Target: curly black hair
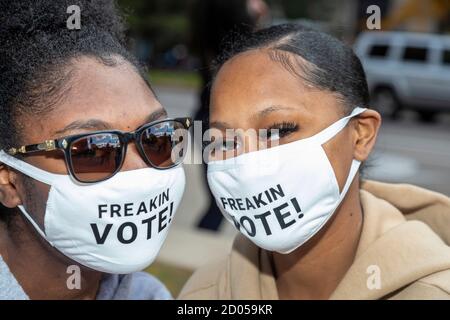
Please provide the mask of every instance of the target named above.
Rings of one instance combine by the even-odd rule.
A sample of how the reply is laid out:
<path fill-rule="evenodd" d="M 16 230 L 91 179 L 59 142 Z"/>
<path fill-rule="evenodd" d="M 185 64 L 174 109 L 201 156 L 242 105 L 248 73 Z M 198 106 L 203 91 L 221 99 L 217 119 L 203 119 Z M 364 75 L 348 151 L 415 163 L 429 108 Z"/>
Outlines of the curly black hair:
<path fill-rule="evenodd" d="M 108 66 L 114 66 L 125 60 L 132 64 L 145 80 L 144 72 L 130 53 L 125 49 L 124 38 L 124 25 L 114 1 L 110 0 L 0 0 L 0 150 L 20 143 L 21 131 L 15 120 L 20 114 L 44 114 L 52 109 L 70 88 L 69 81 L 71 77 L 71 62 L 75 58 L 83 56 L 91 57 Z M 67 21 L 70 16 L 66 9 L 72 5 L 79 5 L 81 12 L 81 29 L 71 31 L 67 26 Z M 5 220 L 9 215 L 4 208 L 0 208 L 0 219 Z"/>

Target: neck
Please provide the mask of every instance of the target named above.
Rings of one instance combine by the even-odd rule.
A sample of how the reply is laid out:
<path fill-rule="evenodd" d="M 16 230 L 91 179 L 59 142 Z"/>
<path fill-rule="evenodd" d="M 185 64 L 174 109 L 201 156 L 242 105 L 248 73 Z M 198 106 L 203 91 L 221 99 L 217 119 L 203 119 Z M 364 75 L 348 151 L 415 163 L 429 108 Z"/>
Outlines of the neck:
<path fill-rule="evenodd" d="M 356 176 L 347 194 L 347 195 L 331 219 L 322 230 L 306 243 L 292 253 L 285 255 L 273 252 L 273 260 L 276 277 L 276 282 L 280 299 L 328 299 L 337 287 L 354 260 L 362 228 L 362 211 L 359 199 L 359 184 Z"/>
<path fill-rule="evenodd" d="M 77 276 L 72 269 L 68 269 L 69 266 L 78 264 L 70 261 L 60 253 L 53 248 L 32 229 L 24 220 L 21 215 L 14 218 L 13 226 L 9 229 L 2 223 L 0 223 L 0 254 L 19 283 L 27 295 L 32 299 L 95 299 L 98 289 L 102 274 L 99 272 L 80 267 L 78 288 L 73 289 Z"/>

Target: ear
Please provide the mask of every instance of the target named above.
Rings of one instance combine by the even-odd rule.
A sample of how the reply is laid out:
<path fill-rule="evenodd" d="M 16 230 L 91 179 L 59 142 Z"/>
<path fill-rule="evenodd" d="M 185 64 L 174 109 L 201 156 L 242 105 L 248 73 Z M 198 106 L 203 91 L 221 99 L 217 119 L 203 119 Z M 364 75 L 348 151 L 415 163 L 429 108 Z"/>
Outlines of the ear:
<path fill-rule="evenodd" d="M 361 162 L 366 160 L 373 149 L 375 144 L 379 129 L 381 125 L 381 117 L 379 113 L 373 110 L 369 109 L 364 112 L 358 116 L 354 118 L 355 138 L 354 155 L 354 159 L 361 161 Z"/>
<path fill-rule="evenodd" d="M 11 170 L 6 166 L 4 164 L 0 164 L 0 201 L 5 207 L 10 208 L 14 208 L 22 204 L 22 202 L 17 191 L 16 186 L 17 174 Z"/>

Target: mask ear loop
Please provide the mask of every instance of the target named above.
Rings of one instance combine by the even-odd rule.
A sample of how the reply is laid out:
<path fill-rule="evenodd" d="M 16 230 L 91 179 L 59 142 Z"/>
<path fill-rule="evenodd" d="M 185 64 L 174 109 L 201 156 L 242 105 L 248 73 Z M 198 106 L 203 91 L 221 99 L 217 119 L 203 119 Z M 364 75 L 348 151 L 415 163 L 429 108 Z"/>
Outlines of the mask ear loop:
<path fill-rule="evenodd" d="M 350 119 L 362 113 L 368 109 L 366 108 L 357 107 L 352 110 L 351 114 L 339 120 L 328 127 L 319 133 L 309 138 L 305 138 L 308 140 L 311 139 L 311 141 L 318 143 L 322 145 L 328 141 L 340 132 L 348 123 Z M 359 169 L 361 162 L 357 160 L 353 159 L 345 184 L 340 194 L 339 204 L 345 196 L 355 176 Z"/>
<path fill-rule="evenodd" d="M 43 238 L 52 246 L 54 246 L 52 242 L 48 240 L 45 233 L 37 223 L 28 213 L 25 209 L 23 205 L 19 205 L 18 207 L 27 219 L 33 226 L 40 235 Z"/>
<path fill-rule="evenodd" d="M 47 172 L 9 155 L 2 150 L 0 150 L 0 162 L 34 179 L 43 183 L 51 186 L 55 180 L 64 175 L 55 174 Z M 25 209 L 23 205 L 19 205 L 18 207 L 26 218 L 33 226 L 39 234 L 53 246 L 53 245 L 47 238 L 45 233 L 32 217 L 28 213 Z"/>
<path fill-rule="evenodd" d="M 34 179 L 43 183 L 51 186 L 55 180 L 66 175 L 62 175 L 51 173 L 36 167 L 14 157 L 9 155 L 1 149 L 0 152 L 0 162 L 1 162 L 14 169 Z"/>
<path fill-rule="evenodd" d="M 313 136 L 303 139 L 311 142 L 318 143 L 322 145 L 339 133 L 348 123 L 350 119 L 362 113 L 368 109 L 366 108 L 356 107 L 351 113 L 351 114 L 337 121 L 325 129 Z"/>

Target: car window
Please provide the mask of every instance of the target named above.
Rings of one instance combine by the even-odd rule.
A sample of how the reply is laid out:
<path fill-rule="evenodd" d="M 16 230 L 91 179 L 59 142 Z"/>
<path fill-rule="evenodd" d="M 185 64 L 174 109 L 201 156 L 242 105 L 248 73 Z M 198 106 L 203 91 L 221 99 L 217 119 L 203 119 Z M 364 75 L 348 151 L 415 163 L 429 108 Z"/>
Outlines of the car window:
<path fill-rule="evenodd" d="M 448 65 L 450 65 L 450 49 L 446 49 L 448 50 L 444 50 L 442 54 L 442 63 Z"/>
<path fill-rule="evenodd" d="M 369 56 L 372 57 L 379 58 L 383 58 L 387 56 L 388 55 L 389 47 L 388 45 L 374 45 L 370 48 L 369 49 Z"/>
<path fill-rule="evenodd" d="M 428 49 L 424 47 L 420 47 L 406 46 L 403 55 L 403 59 L 404 61 L 417 62 L 425 62 L 427 59 Z"/>

